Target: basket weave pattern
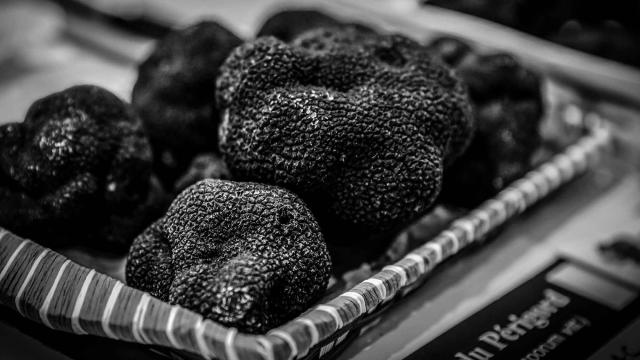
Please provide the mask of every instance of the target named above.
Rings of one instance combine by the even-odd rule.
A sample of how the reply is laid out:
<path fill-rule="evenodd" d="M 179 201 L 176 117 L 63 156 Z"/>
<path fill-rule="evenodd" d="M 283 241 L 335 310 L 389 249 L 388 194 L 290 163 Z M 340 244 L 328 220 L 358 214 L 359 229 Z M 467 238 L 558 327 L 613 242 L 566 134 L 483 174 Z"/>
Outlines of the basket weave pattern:
<path fill-rule="evenodd" d="M 115 279 L 79 265 L 60 255 L 31 241 L 22 239 L 0 228 L 0 302 L 12 308 L 25 317 L 55 329 L 80 334 L 91 334 L 125 341 L 166 346 L 194 353 L 208 359 L 286 359 L 321 356 L 347 337 L 354 329 L 349 327 L 373 312 L 383 304 L 416 288 L 436 266 L 469 245 L 483 240 L 489 232 L 519 214 L 557 188 L 585 171 L 594 164 L 610 142 L 609 130 L 602 124 L 590 126 L 590 133 L 579 141 L 509 186 L 466 216 L 457 220 L 446 230 L 396 263 L 386 266 L 377 274 L 328 302 L 315 306 L 304 314 L 264 335 L 239 334 L 235 328 L 228 328 L 178 306 L 172 306 L 143 292 L 127 286 Z"/>

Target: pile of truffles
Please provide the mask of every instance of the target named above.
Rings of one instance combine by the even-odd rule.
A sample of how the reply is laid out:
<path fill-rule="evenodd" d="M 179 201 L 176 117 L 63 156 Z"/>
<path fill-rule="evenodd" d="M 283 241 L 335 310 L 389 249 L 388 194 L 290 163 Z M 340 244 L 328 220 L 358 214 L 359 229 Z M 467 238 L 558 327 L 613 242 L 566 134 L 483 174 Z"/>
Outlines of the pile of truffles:
<path fill-rule="evenodd" d="M 119 252 L 128 251 L 126 282 L 167 302 L 184 306 L 218 322 L 251 333 L 263 333 L 299 315 L 322 296 L 332 274 L 339 274 L 377 258 L 388 248 L 397 233 L 430 211 L 438 201 L 469 207 L 490 196 L 526 171 L 540 140 L 538 126 L 542 111 L 539 79 L 507 54 L 481 55 L 462 42 L 443 38 L 426 46 L 401 35 L 382 34 L 367 26 L 341 21 L 311 9 L 280 12 L 267 20 L 255 39 L 245 42 L 216 22 L 206 21 L 172 33 L 159 41 L 149 57 L 141 63 L 130 106 L 105 90 L 94 86 L 76 86 L 34 102 L 23 122 L 0 126 L 0 226 L 53 247 L 70 245 Z"/>

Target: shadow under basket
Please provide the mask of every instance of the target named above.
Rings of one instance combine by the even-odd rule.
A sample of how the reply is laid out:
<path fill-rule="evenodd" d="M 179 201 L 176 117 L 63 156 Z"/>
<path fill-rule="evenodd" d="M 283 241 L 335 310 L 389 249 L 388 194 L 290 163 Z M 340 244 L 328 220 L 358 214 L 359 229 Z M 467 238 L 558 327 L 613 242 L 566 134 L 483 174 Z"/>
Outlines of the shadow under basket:
<path fill-rule="evenodd" d="M 90 334 L 119 340 L 167 347 L 185 357 L 215 359 L 315 359 L 338 353 L 348 342 L 372 326 L 381 313 L 399 299 L 424 283 L 426 276 L 441 263 L 469 245 L 483 241 L 486 235 L 521 213 L 559 187 L 585 172 L 596 164 L 611 142 L 610 129 L 600 120 L 587 125 L 587 133 L 575 143 L 537 167 L 465 216 L 454 221 L 448 228 L 395 263 L 386 266 L 376 274 L 330 300 L 315 306 L 293 320 L 262 335 L 244 334 L 203 317 L 192 311 L 166 303 L 142 291 L 130 287 L 117 280 L 77 264 L 57 253 L 28 240 L 22 239 L 0 228 L 0 302 L 27 318 L 54 329 L 79 334 Z"/>

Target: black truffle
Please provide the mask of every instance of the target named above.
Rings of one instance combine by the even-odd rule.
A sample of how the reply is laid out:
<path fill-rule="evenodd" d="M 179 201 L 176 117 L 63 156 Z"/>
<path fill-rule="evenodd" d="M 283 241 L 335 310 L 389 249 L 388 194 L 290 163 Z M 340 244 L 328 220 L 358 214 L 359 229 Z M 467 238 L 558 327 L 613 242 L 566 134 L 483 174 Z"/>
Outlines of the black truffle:
<path fill-rule="evenodd" d="M 334 260 L 334 268 L 340 271 L 380 253 L 391 240 L 390 235 L 428 211 L 440 189 L 443 166 L 464 150 L 473 128 L 467 96 L 463 86 L 450 70 L 431 58 L 423 46 L 401 35 L 380 35 L 353 30 L 321 29 L 303 34 L 290 45 L 273 38 L 261 38 L 237 48 L 222 66 L 218 82 L 218 105 L 226 112 L 220 130 L 220 150 L 234 178 L 278 185 L 294 191 L 309 204 L 320 223 Z"/>
<path fill-rule="evenodd" d="M 326 288 L 331 270 L 330 259 L 318 225 L 310 211 L 300 199 L 288 191 L 272 186 L 254 183 L 236 183 L 231 181 L 206 179 L 188 188 L 176 198 L 166 215 L 137 238 L 131 248 L 126 268 L 127 283 L 159 298 L 195 311 L 210 319 L 249 333 L 262 333 L 298 315 L 320 297 Z"/>
<path fill-rule="evenodd" d="M 90 248 L 118 252 L 126 251 L 134 237 L 160 215 L 162 199 L 158 184 L 154 188 L 151 175 L 151 151 L 140 122 L 130 107 L 108 91 L 98 87 L 85 85 L 73 87 L 38 100 L 30 108 L 23 123 L 10 123 L 0 127 L 0 225 L 22 236 L 31 238 L 47 246 L 79 245 Z"/>
<path fill-rule="evenodd" d="M 267 18 L 257 33 L 255 37 L 270 36 L 275 37 L 285 42 L 290 42 L 301 34 L 307 31 L 319 28 L 342 28 L 353 27 L 361 31 L 365 31 L 374 32 L 371 28 L 362 24 L 341 21 L 321 11 L 313 9 L 289 9 L 280 11 Z"/>
<path fill-rule="evenodd" d="M 142 119 L 149 136 L 155 156 L 154 169 L 168 190 L 173 190 L 175 180 L 186 171 L 196 155 L 203 153 L 217 153 L 217 128 L 219 121 L 215 105 L 215 81 L 219 66 L 233 49 L 241 43 L 241 39 L 214 21 L 204 21 L 184 29 L 174 32 L 158 42 L 151 54 L 139 67 L 139 76 L 133 89 L 132 102 Z"/>
<path fill-rule="evenodd" d="M 464 42 L 451 38 L 440 38 L 431 43 L 430 48 L 456 69 L 468 86 L 477 125 L 477 130 L 467 151 L 445 171 L 444 184 L 441 196 L 442 201 L 464 207 L 473 207 L 492 196 L 511 182 L 525 174 L 531 166 L 532 157 L 541 144 L 540 128 L 543 112 L 543 104 L 539 77 L 518 62 L 513 56 L 503 53 L 480 54 Z"/>
<path fill-rule="evenodd" d="M 196 156 L 193 160 L 190 166 L 187 170 L 175 183 L 175 191 L 180 192 L 189 186 L 201 180 L 208 179 L 215 179 L 230 180 L 231 176 L 227 167 L 223 160 L 215 154 L 210 153 L 206 153 Z"/>

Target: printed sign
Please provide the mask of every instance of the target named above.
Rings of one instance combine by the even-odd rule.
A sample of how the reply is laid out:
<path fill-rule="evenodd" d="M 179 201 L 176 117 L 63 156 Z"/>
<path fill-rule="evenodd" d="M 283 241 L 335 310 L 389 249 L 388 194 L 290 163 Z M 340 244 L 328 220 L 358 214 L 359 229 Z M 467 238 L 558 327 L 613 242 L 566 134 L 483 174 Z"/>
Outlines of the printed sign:
<path fill-rule="evenodd" d="M 617 279 L 595 269 L 565 260 L 559 260 L 543 271 L 497 300 L 447 331 L 410 355 L 405 359 L 441 359 L 464 360 L 507 359 L 538 360 L 543 359 L 586 359 L 593 355 L 595 359 L 640 359 L 637 345 L 640 341 L 640 333 L 633 334 L 640 324 L 640 304 L 639 289 L 632 284 Z M 597 355 L 608 348 L 608 355 Z"/>

